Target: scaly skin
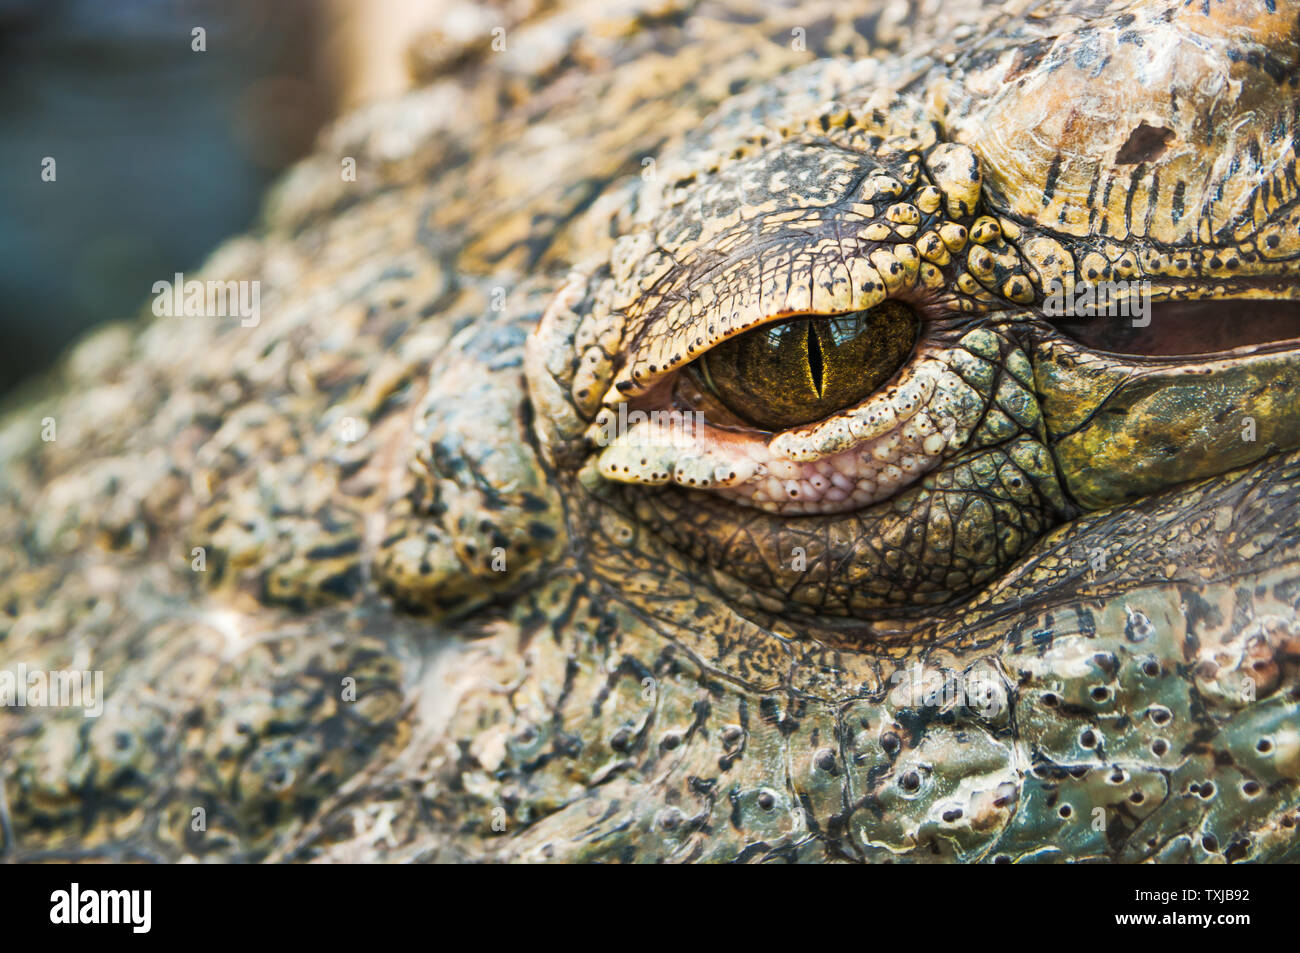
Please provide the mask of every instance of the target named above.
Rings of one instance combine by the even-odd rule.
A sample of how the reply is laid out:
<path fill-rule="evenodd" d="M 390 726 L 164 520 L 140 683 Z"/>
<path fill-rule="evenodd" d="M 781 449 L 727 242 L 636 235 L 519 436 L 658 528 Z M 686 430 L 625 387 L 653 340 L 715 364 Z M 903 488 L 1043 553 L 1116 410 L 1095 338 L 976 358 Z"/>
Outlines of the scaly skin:
<path fill-rule="evenodd" d="M 57 376 L 9 407 L 0 430 L 0 597 L 5 665 L 104 671 L 106 711 L 0 708 L 0 834 L 5 858 L 341 860 L 1295 860 L 1300 800 L 1299 354 L 1276 346 L 1207 357 L 1149 358 L 1090 350 L 1042 318 L 1048 282 L 1144 277 L 1157 300 L 1294 298 L 1300 239 L 1295 163 L 1298 5 L 1291 3 L 818 4 L 777 12 L 668 2 L 606 13 L 548 8 L 506 25 L 507 51 L 488 53 L 490 38 L 415 43 L 426 87 L 343 122 L 276 191 L 260 234 L 224 245 L 198 278 L 262 281 L 262 322 L 170 317 L 102 330 L 78 346 Z M 861 310 L 892 297 L 922 314 L 917 351 L 892 381 L 857 407 L 751 445 L 759 470 L 705 433 L 670 447 L 599 437 L 621 408 L 661 408 L 682 367 L 717 342 L 783 315 Z M 874 444 L 870 501 L 832 514 L 768 491 L 766 476 Z M 340 156 L 356 158 L 359 182 L 340 180 Z"/>

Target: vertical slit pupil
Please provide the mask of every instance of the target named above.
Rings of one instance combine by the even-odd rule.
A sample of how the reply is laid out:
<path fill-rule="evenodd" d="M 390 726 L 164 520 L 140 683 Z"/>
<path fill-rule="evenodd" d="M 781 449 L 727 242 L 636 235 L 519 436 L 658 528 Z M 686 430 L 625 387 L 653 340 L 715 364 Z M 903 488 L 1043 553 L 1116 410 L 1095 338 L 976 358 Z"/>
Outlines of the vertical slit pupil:
<path fill-rule="evenodd" d="M 819 339 L 819 335 L 813 323 L 810 320 L 807 324 L 807 350 L 808 364 L 815 391 L 819 398 L 824 396 L 824 360 Z"/>

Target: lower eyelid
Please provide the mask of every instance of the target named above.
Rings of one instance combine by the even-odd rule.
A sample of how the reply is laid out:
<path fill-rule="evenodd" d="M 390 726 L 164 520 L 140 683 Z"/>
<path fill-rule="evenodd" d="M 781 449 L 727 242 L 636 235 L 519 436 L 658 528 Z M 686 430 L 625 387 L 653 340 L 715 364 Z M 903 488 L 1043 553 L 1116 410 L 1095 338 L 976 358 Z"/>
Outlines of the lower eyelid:
<path fill-rule="evenodd" d="M 969 387 L 939 361 L 929 360 L 916 367 L 899 382 L 850 411 L 814 426 L 779 433 L 741 432 L 715 427 L 689 410 L 627 411 L 625 406 L 612 421 L 614 433 L 597 432 L 592 439 L 605 447 L 596 462 L 600 474 L 611 481 L 652 485 L 675 483 L 686 488 L 716 492 L 741 504 L 787 515 L 844 512 L 887 499 L 935 468 L 952 448 L 966 438 L 960 423 Z"/>

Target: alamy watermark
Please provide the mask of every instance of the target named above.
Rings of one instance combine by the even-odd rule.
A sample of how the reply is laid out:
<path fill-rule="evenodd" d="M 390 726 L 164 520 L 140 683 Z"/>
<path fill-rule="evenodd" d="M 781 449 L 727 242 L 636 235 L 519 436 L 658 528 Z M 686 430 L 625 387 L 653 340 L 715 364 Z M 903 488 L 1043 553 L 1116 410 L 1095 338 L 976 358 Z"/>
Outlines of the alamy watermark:
<path fill-rule="evenodd" d="M 210 280 L 203 282 L 196 280 L 186 281 L 183 273 L 177 272 L 172 281 L 158 281 L 153 284 L 154 301 L 151 309 L 157 317 L 239 317 L 242 327 L 256 327 L 260 321 L 260 281 Z"/>
<path fill-rule="evenodd" d="M 961 673 L 930 669 L 917 662 L 908 667 L 895 670 L 890 677 L 891 691 L 889 697 L 890 703 L 900 708 L 914 708 L 923 707 L 946 710 L 956 707 L 967 707 L 985 718 L 996 718 L 1005 712 L 1007 702 L 1001 683 L 995 675 L 978 669 Z"/>
<path fill-rule="evenodd" d="M 701 412 L 676 410 L 630 411 L 624 402 L 619 405 L 617 415 L 607 414 L 600 420 L 594 439 L 597 446 L 608 447 L 616 441 L 635 446 L 688 448 L 694 445 L 696 430 L 704 425 L 704 416 Z"/>
<path fill-rule="evenodd" d="M 110 890 L 83 889 L 78 882 L 72 882 L 68 890 L 56 890 L 50 894 L 51 909 L 49 916 L 51 924 L 66 925 L 109 925 L 118 924 L 131 926 L 133 934 L 150 933 L 152 893 L 149 889 Z"/>
<path fill-rule="evenodd" d="M 1069 295 L 1060 279 L 1053 279 L 1046 285 L 1043 312 L 1047 317 L 1093 317 L 1097 316 L 1126 317 L 1132 319 L 1132 326 L 1138 328 L 1148 327 L 1151 319 L 1151 282 L 1142 278 L 1128 281 L 1077 282 Z"/>
<path fill-rule="evenodd" d="M 63 670 L 48 671 L 32 669 L 21 663 L 14 669 L 0 669 L 0 707 L 19 707 L 82 708 L 84 717 L 98 717 L 104 712 L 103 671 Z"/>

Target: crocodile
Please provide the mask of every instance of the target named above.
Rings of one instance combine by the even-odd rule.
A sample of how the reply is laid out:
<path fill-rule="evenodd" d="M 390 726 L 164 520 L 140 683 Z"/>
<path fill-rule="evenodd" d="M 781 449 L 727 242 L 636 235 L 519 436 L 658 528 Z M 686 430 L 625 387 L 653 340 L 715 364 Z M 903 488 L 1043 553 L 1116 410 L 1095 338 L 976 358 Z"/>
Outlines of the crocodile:
<path fill-rule="evenodd" d="M 769 6 L 737 0 L 626 0 L 450 9 L 441 28 L 411 40 L 412 91 L 344 116 L 276 186 L 253 233 L 228 241 L 137 320 L 109 324 L 73 346 L 56 371 L 8 402 L 0 426 L 0 856 L 9 861 L 1271 862 L 1300 860 L 1300 451 L 1300 188 L 1296 176 L 1300 4 L 1290 0 L 841 0 Z M 214 310 L 203 290 L 257 293 L 252 311 Z"/>

